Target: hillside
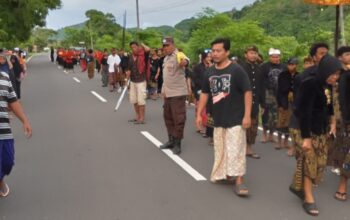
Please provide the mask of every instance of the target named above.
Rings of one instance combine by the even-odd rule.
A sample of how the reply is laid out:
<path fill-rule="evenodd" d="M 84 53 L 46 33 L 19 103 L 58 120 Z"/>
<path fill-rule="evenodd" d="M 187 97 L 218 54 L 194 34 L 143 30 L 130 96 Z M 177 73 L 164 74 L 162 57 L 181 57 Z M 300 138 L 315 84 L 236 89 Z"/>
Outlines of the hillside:
<path fill-rule="evenodd" d="M 84 27 L 85 23 L 85 22 L 78 24 L 65 27 L 57 30 L 57 34 L 53 37 L 50 38 L 53 40 L 61 41 L 65 39 L 65 29 L 71 28 L 76 29 L 82 29 Z"/>
<path fill-rule="evenodd" d="M 302 0 L 257 0 L 254 4 L 245 7 L 241 10 L 231 12 L 232 18 L 238 20 L 253 20 L 259 22 L 261 26 L 265 29 L 267 34 L 274 36 L 295 36 L 299 41 L 303 41 L 309 34 L 320 30 L 333 32 L 335 27 L 335 7 L 332 6 L 328 7 L 323 7 L 311 4 L 307 4 Z M 347 15 L 350 11 L 348 6 L 346 5 L 344 14 Z"/>

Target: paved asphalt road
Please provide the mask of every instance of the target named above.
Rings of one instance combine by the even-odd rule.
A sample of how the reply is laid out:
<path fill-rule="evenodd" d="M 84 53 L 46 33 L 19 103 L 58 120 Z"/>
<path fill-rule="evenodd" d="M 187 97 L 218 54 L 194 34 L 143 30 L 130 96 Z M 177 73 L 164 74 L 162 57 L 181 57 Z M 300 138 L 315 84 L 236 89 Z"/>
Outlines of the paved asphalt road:
<path fill-rule="evenodd" d="M 34 129 L 33 138 L 29 140 L 25 139 L 18 120 L 14 119 L 12 123 L 16 141 L 16 165 L 11 176 L 7 178 L 12 191 L 8 198 L 0 200 L 0 220 L 228 220 L 236 219 L 243 220 L 261 219 L 274 220 L 314 219 L 303 212 L 300 201 L 288 191 L 294 168 L 294 159 L 288 158 L 285 151 L 275 151 L 272 145 L 257 144 L 255 150 L 263 156 L 261 160 L 248 159 L 248 173 L 246 179 L 252 196 L 247 199 L 238 198 L 233 192 L 233 187 L 228 184 L 213 184 L 209 181 L 197 181 L 139 132 L 146 131 L 162 142 L 166 141 L 166 132 L 162 117 L 162 100 L 147 102 L 147 124 L 137 126 L 126 122 L 133 117 L 132 106 L 125 100 L 117 113 L 113 111 L 117 98 L 117 93 L 109 93 L 107 89 L 101 87 L 100 75 L 89 81 L 84 73 L 65 74 L 49 61 L 47 55 L 33 57 L 29 64 L 29 73 L 23 84 L 23 104 Z M 189 106 L 185 136 L 181 158 L 207 179 L 209 178 L 213 161 L 213 149 L 194 130 L 194 108 Z M 324 182 L 316 191 L 317 199 L 321 214 L 318 219 L 333 220 L 350 219 L 350 202 L 341 203 L 332 198 L 337 186 L 337 177 L 328 172 Z M 92 89 L 108 101 L 103 103 L 91 93 Z M 73 77 L 77 78 L 80 82 L 75 81 Z"/>

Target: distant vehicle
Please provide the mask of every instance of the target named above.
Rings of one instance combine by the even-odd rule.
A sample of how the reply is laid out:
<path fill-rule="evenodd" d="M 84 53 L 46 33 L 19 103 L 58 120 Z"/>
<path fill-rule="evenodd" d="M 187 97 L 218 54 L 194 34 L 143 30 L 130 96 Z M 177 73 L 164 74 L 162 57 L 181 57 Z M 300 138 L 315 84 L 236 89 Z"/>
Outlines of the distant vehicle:
<path fill-rule="evenodd" d="M 47 52 L 48 51 L 50 51 L 50 48 L 49 47 L 45 47 L 43 50 Z"/>

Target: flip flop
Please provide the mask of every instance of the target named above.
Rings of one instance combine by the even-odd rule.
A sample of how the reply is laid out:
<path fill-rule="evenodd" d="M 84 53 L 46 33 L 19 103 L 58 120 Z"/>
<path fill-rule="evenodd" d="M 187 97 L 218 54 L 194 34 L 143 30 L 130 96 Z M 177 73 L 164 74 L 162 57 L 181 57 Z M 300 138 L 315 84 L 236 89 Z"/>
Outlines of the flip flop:
<path fill-rule="evenodd" d="M 243 184 L 238 184 L 240 185 L 236 185 L 235 188 L 235 194 L 240 197 L 248 197 L 249 195 L 248 188 Z M 247 192 L 242 192 L 245 191 Z"/>
<path fill-rule="evenodd" d="M 290 157 L 294 157 L 296 153 L 295 150 L 292 150 L 288 149 L 287 155 Z"/>
<path fill-rule="evenodd" d="M 264 144 L 268 143 L 268 142 L 267 138 L 266 140 L 261 139 L 261 141 L 260 142 Z"/>
<path fill-rule="evenodd" d="M 137 119 L 132 119 L 128 120 L 128 122 L 133 123 L 137 122 Z"/>
<path fill-rule="evenodd" d="M 315 203 L 310 203 L 304 202 L 302 206 L 306 213 L 312 216 L 317 216 L 320 214 L 318 213 L 319 211 Z"/>
<path fill-rule="evenodd" d="M 290 192 L 291 192 L 295 195 L 302 200 L 304 200 L 305 196 L 303 191 L 298 191 L 294 189 L 292 185 L 289 187 Z"/>
<path fill-rule="evenodd" d="M 334 197 L 336 200 L 344 202 L 347 201 L 347 193 L 342 193 L 338 191 L 337 191 L 334 196 Z"/>
<path fill-rule="evenodd" d="M 254 153 L 250 153 L 252 154 L 246 154 L 246 156 L 254 159 L 260 159 L 261 158 L 258 154 Z"/>
<path fill-rule="evenodd" d="M 133 123 L 136 125 L 146 124 L 146 122 L 144 121 L 137 121 Z"/>
<path fill-rule="evenodd" d="M 275 150 L 280 150 L 284 148 L 280 146 L 275 146 Z"/>
<path fill-rule="evenodd" d="M 10 190 L 7 184 L 5 182 L 4 184 L 4 188 L 6 189 L 2 189 L 0 192 L 0 197 L 7 197 L 9 195 L 10 191 Z"/>
<path fill-rule="evenodd" d="M 270 140 L 272 139 L 268 139 L 267 143 L 268 142 L 272 143 L 276 143 L 278 142 L 274 139 Z"/>

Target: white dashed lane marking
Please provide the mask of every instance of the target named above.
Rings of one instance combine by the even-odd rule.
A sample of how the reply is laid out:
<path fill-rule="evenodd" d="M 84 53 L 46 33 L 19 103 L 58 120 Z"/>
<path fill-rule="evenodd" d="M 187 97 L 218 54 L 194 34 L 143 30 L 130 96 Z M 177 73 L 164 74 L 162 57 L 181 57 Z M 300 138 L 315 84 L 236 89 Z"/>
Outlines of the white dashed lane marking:
<path fill-rule="evenodd" d="M 81 83 L 81 81 L 75 77 L 72 78 L 78 83 Z"/>
<path fill-rule="evenodd" d="M 91 93 L 101 101 L 101 102 L 105 103 L 108 101 L 105 99 L 100 95 L 94 91 L 91 91 Z"/>

